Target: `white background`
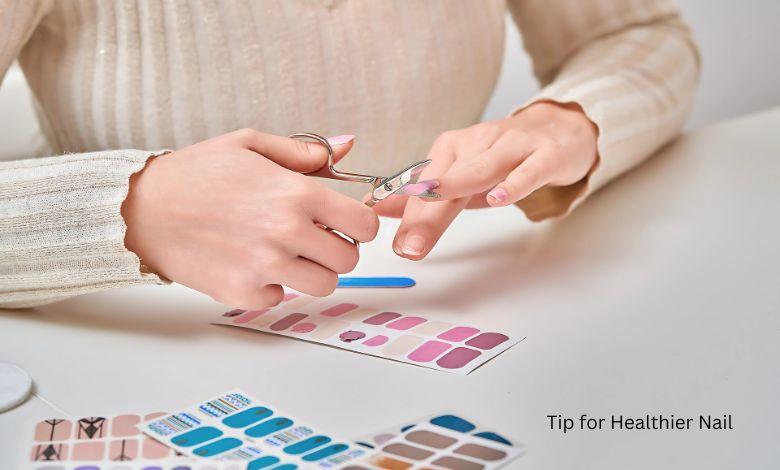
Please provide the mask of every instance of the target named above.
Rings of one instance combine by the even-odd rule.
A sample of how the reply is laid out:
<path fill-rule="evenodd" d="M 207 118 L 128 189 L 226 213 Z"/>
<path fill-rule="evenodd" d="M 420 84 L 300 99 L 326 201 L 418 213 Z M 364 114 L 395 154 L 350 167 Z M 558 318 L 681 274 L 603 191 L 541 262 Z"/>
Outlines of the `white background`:
<path fill-rule="evenodd" d="M 703 61 L 703 74 L 696 103 L 688 127 L 695 128 L 741 114 L 780 105 L 780 40 L 777 33 L 777 23 L 780 18 L 780 0 L 677 0 L 685 19 L 691 26 L 701 49 Z M 0 126 L 6 136 L 15 137 L 0 143 L 0 159 L 25 157 L 30 152 L 37 132 L 29 91 L 25 87 L 22 75 L 18 69 L 13 69 L 4 80 L 0 93 Z M 504 66 L 497 88 L 485 114 L 486 119 L 499 118 L 534 95 L 537 85 L 532 75 L 530 62 L 523 50 L 520 38 L 511 20 L 507 18 L 508 24 Z"/>

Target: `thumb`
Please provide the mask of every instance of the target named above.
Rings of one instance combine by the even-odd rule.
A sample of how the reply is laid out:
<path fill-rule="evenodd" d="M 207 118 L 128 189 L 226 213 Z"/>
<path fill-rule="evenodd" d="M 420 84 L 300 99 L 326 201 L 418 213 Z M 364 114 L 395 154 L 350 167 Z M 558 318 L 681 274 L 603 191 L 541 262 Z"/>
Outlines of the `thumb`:
<path fill-rule="evenodd" d="M 304 142 L 309 148 L 310 154 L 318 158 L 312 158 L 310 169 L 306 170 L 295 170 L 313 176 L 325 176 L 330 174 L 326 167 L 328 163 L 327 158 L 327 152 L 324 146 L 318 142 Z M 355 136 L 347 134 L 338 136 L 330 137 L 326 139 L 331 146 L 333 153 L 333 162 L 336 163 L 346 156 L 348 152 L 352 149 L 354 142 Z"/>
<path fill-rule="evenodd" d="M 318 142 L 261 133 L 253 130 L 244 130 L 234 133 L 248 149 L 261 155 L 290 170 L 302 173 L 311 173 L 316 176 L 316 172 L 327 165 L 327 152 L 324 146 Z M 346 155 L 352 147 L 354 140 L 354 135 L 340 135 L 327 139 L 333 150 L 334 163 L 338 161 Z"/>

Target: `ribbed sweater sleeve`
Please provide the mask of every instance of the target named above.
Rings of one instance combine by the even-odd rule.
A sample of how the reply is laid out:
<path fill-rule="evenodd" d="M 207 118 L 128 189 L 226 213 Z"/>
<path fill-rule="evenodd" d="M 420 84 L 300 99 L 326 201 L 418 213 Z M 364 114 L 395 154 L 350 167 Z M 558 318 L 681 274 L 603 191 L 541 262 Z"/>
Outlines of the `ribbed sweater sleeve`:
<path fill-rule="evenodd" d="M 116 150 L 0 163 L 0 308 L 33 306 L 53 302 L 67 297 L 109 288 L 162 282 L 156 275 L 141 272 L 139 258 L 124 247 L 125 224 L 120 211 L 128 190 L 130 175 L 142 169 L 151 152 L 136 150 Z"/>
<path fill-rule="evenodd" d="M 121 206 L 128 191 L 129 179 L 132 174 L 142 169 L 153 152 L 134 150 L 118 150 L 93 153 L 74 154 L 47 158 L 25 159 L 0 163 L 0 308 L 28 307 L 53 302 L 63 298 L 106 288 L 160 282 L 157 276 L 141 272 L 139 259 L 124 247 L 125 224 L 121 214 Z M 47 3 L 27 0 L 13 1 L 0 1 L 0 78 L 4 74 L 46 12 Z"/>
<path fill-rule="evenodd" d="M 668 0 L 639 1 L 617 0 L 510 0 L 509 6 L 523 36 L 524 46 L 533 60 L 535 73 L 543 88 L 530 103 L 545 100 L 563 103 L 578 103 L 599 129 L 598 149 L 599 162 L 587 178 L 572 186 L 543 188 L 517 204 L 533 221 L 565 215 L 588 195 L 646 158 L 680 132 L 691 108 L 700 70 L 698 50 L 673 3 Z"/>

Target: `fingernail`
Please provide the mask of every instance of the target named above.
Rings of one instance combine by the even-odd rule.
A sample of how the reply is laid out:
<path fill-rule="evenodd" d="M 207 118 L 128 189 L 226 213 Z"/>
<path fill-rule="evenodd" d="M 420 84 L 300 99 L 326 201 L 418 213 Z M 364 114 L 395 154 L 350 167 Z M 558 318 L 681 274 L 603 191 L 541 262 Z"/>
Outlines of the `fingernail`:
<path fill-rule="evenodd" d="M 439 181 L 435 179 L 431 180 L 426 180 L 411 184 L 408 184 L 403 187 L 403 192 L 408 195 L 418 196 L 419 195 L 436 188 L 439 186 Z"/>
<path fill-rule="evenodd" d="M 419 181 L 415 184 L 420 185 L 424 185 L 428 191 L 436 188 L 439 187 L 440 183 L 438 179 L 430 179 L 432 180 L 427 180 Z"/>
<path fill-rule="evenodd" d="M 494 188 L 488 193 L 488 197 L 493 198 L 495 202 L 500 203 L 504 202 L 508 198 L 508 193 L 502 188 Z"/>
<path fill-rule="evenodd" d="M 355 136 L 350 134 L 345 134 L 347 135 L 342 135 L 330 137 L 326 139 L 330 144 L 331 146 L 335 146 L 344 145 L 350 143 L 354 140 Z"/>
<path fill-rule="evenodd" d="M 404 253 L 403 252 L 401 248 L 394 244 L 392 248 L 395 253 L 399 256 L 403 256 Z"/>
<path fill-rule="evenodd" d="M 403 244 L 401 249 L 403 253 L 407 255 L 418 256 L 422 254 L 424 250 L 425 246 L 425 241 L 423 237 L 419 235 L 411 235 L 406 237 Z"/>

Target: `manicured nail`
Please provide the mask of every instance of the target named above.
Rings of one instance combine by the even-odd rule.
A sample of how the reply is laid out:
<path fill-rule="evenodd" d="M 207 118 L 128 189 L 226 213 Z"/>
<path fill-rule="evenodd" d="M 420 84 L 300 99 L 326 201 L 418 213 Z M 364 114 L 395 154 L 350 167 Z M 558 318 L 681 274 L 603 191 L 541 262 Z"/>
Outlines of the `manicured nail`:
<path fill-rule="evenodd" d="M 422 181 L 412 184 L 408 184 L 403 187 L 403 192 L 408 195 L 417 196 L 433 189 L 437 188 L 439 185 L 439 181 L 435 179 L 431 180 L 426 180 Z"/>
<path fill-rule="evenodd" d="M 330 143 L 331 146 L 335 146 L 344 145 L 350 143 L 354 140 L 355 136 L 350 134 L 345 135 L 341 135 L 327 138 L 326 140 Z"/>
<path fill-rule="evenodd" d="M 502 188 L 494 188 L 488 193 L 488 197 L 492 198 L 496 203 L 501 203 L 505 201 L 508 197 L 508 193 Z"/>
<path fill-rule="evenodd" d="M 403 253 L 407 255 L 418 256 L 422 254 L 424 250 L 425 246 L 425 240 L 422 236 L 418 235 L 411 235 L 406 237 L 404 241 L 401 249 Z"/>

